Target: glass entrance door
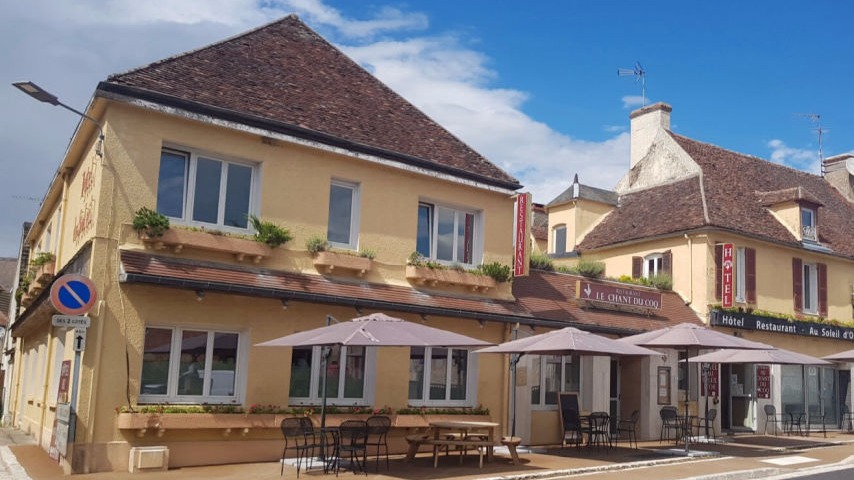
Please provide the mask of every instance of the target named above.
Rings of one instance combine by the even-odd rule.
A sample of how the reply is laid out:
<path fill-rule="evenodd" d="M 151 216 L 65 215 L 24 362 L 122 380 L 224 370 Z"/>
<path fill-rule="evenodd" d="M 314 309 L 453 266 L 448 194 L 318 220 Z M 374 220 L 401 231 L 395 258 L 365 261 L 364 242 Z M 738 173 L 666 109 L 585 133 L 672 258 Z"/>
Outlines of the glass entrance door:
<path fill-rule="evenodd" d="M 823 416 L 826 425 L 836 425 L 838 422 L 838 415 L 836 387 L 836 373 L 834 369 L 829 367 L 806 366 L 806 380 L 807 412 L 810 416 L 810 421 L 812 422 Z"/>

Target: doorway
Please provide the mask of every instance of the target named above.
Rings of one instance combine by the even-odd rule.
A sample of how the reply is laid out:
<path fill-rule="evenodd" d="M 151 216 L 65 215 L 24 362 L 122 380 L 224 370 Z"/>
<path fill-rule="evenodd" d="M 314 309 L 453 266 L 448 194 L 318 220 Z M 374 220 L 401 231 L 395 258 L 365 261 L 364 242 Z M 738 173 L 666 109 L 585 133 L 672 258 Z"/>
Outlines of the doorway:
<path fill-rule="evenodd" d="M 721 416 L 722 428 L 734 431 L 755 431 L 755 364 L 734 363 L 722 365 L 721 400 Z"/>

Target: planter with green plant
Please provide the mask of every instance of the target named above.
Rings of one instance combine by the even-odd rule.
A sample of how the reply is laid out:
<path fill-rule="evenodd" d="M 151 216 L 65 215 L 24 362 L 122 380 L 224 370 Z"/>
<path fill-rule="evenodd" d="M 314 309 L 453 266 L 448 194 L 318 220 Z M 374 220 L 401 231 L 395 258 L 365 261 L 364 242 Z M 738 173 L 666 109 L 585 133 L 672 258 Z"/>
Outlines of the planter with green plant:
<path fill-rule="evenodd" d="M 48 252 L 40 252 L 30 260 L 27 276 L 29 279 L 28 292 L 34 296 L 38 294 L 43 289 L 53 280 L 55 272 L 55 254 Z"/>
<path fill-rule="evenodd" d="M 315 236 L 308 239 L 306 243 L 306 247 L 310 254 L 314 257 L 313 264 L 322 272 L 328 274 L 332 274 L 336 269 L 340 269 L 355 272 L 357 276 L 361 277 L 371 270 L 373 255 L 371 251 L 367 254 L 363 254 L 364 250 L 361 252 L 339 251 L 332 251 L 329 242 L 323 237 Z"/>
<path fill-rule="evenodd" d="M 496 279 L 478 272 L 468 272 L 460 266 L 456 268 L 450 268 L 442 264 L 427 259 L 417 252 L 413 252 L 409 258 L 405 270 L 405 277 L 410 281 L 416 284 L 432 287 L 449 286 L 463 286 L 474 292 L 486 291 L 497 286 Z"/>
<path fill-rule="evenodd" d="M 265 244 L 272 248 L 275 248 L 291 240 L 292 236 L 288 230 L 277 225 L 269 221 L 262 220 L 254 215 L 249 215 L 249 219 L 255 231 L 254 238 L 257 241 Z"/>
<path fill-rule="evenodd" d="M 164 215 L 146 207 L 142 207 L 135 212 L 132 224 L 133 228 L 141 238 L 154 238 L 161 237 L 170 228 L 169 219 Z"/>

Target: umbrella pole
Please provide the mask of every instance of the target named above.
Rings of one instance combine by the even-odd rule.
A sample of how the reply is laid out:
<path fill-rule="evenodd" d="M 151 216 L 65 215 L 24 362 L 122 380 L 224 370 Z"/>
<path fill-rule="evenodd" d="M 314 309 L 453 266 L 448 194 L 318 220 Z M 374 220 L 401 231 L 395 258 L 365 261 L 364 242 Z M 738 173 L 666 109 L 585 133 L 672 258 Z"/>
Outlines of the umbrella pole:
<path fill-rule="evenodd" d="M 512 392 L 510 399 L 511 401 L 511 436 L 515 438 L 516 432 L 516 381 L 517 365 L 523 354 L 517 354 L 514 359 L 511 356 L 511 377 L 510 388 Z"/>
<path fill-rule="evenodd" d="M 701 367 L 703 372 L 704 377 L 705 395 L 705 437 L 708 442 L 709 436 L 709 427 L 708 423 L 709 405 L 709 396 L 710 392 L 709 377 L 710 364 L 704 362 Z"/>
<path fill-rule="evenodd" d="M 688 358 L 689 354 L 689 350 L 686 347 L 685 354 L 685 366 L 686 396 L 684 404 L 685 406 L 685 412 L 684 427 L 683 434 L 685 438 L 685 449 L 686 455 L 689 451 L 689 436 L 690 432 L 688 431 L 690 427 L 688 421 L 689 423 L 689 415 L 688 411 L 689 403 L 690 377 Z"/>

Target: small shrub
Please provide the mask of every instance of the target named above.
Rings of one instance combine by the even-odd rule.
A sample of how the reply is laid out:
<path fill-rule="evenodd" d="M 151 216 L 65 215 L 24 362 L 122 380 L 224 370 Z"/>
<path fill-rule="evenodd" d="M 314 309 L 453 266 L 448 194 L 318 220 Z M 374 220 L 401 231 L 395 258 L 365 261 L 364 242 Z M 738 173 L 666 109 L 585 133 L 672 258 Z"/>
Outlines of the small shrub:
<path fill-rule="evenodd" d="M 465 272 L 467 271 L 465 267 L 461 264 L 454 262 L 456 263 L 451 264 L 449 268 L 451 270 L 459 272 Z"/>
<path fill-rule="evenodd" d="M 255 231 L 254 238 L 257 241 L 266 244 L 272 248 L 275 248 L 289 241 L 293 238 L 288 230 L 281 227 L 271 222 L 262 220 L 254 215 L 250 215 L 249 219 Z"/>
<path fill-rule="evenodd" d="M 306 248 L 309 253 L 314 256 L 321 252 L 329 250 L 331 246 L 325 237 L 319 236 L 313 236 L 306 240 Z"/>
<path fill-rule="evenodd" d="M 166 230 L 170 228 L 169 220 L 165 215 L 147 208 L 148 207 L 142 207 L 136 211 L 132 224 L 133 229 L 139 234 L 143 234 L 151 238 L 162 236 Z"/>
<path fill-rule="evenodd" d="M 413 251 L 409 256 L 407 260 L 407 264 L 414 266 L 424 266 L 427 260 L 421 253 L 417 251 Z"/>
<path fill-rule="evenodd" d="M 371 260 L 375 259 L 376 255 L 375 251 L 371 249 L 363 248 L 364 249 L 360 249 L 358 253 L 360 257 L 366 258 Z"/>
<path fill-rule="evenodd" d="M 652 276 L 648 280 L 648 285 L 657 288 L 661 290 L 668 290 L 668 291 L 672 289 L 673 281 L 671 276 L 667 274 L 660 274 Z"/>
<path fill-rule="evenodd" d="M 55 259 L 55 254 L 48 252 L 41 252 L 34 257 L 34 258 L 30 260 L 31 267 L 36 268 L 54 261 Z"/>
<path fill-rule="evenodd" d="M 549 271 L 554 271 L 555 269 L 552 260 L 546 254 L 540 253 L 532 253 L 530 257 L 529 263 L 530 269 Z"/>
<path fill-rule="evenodd" d="M 501 264 L 500 262 L 493 262 L 491 263 L 479 265 L 477 269 L 479 272 L 492 278 L 498 282 L 506 282 L 511 280 L 512 276 L 510 266 Z"/>
<path fill-rule="evenodd" d="M 598 278 L 604 275 L 605 269 L 605 263 L 603 262 L 586 260 L 580 260 L 574 268 L 575 272 L 580 275 L 589 278 Z"/>

